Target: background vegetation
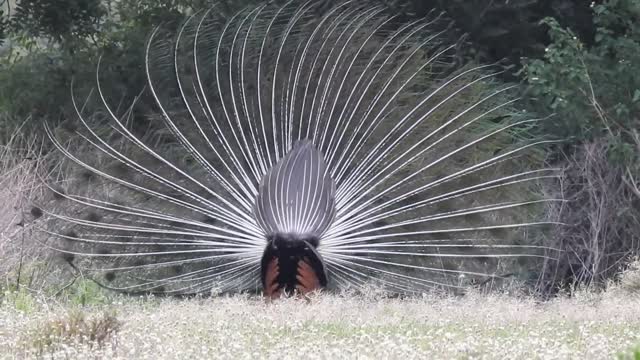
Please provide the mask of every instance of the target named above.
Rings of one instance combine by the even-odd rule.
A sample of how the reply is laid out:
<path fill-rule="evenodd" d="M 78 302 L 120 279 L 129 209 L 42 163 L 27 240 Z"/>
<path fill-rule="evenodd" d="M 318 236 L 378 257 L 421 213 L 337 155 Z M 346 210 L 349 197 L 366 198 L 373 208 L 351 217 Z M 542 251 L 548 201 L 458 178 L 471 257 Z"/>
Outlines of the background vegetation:
<path fill-rule="evenodd" d="M 561 183 L 548 187 L 545 191 L 572 201 L 558 208 L 548 209 L 568 225 L 547 236 L 547 245 L 564 250 L 560 262 L 550 264 L 538 275 L 538 290 L 550 295 L 564 286 L 601 286 L 624 270 L 640 249 L 640 70 L 640 0 L 613 0 L 592 2 L 561 0 L 428 0 L 382 1 L 401 21 L 422 16 L 431 11 L 446 11 L 459 30 L 450 32 L 453 39 L 467 33 L 467 43 L 460 55 L 462 59 L 502 63 L 507 70 L 501 81 L 520 82 L 525 101 L 520 105 L 528 111 L 550 117 L 538 128 L 530 130 L 529 136 L 564 140 L 560 145 L 547 149 L 546 158 L 550 165 L 562 167 L 564 171 Z M 125 102 L 131 99 L 144 81 L 140 50 L 153 26 L 159 23 L 177 24 L 184 15 L 208 4 L 207 0 L 22 0 L 15 2 L 4 0 L 0 12 L 0 146 L 12 151 L 12 163 L 1 164 L 5 174 L 17 174 L 13 169 L 26 169 L 27 174 L 48 174 L 36 159 L 46 158 L 49 149 L 37 142 L 44 123 L 64 129 L 71 114 L 69 85 L 72 78 L 77 83 L 91 83 L 99 55 L 106 58 L 111 76 L 108 91 Z M 33 182 L 12 195 L 16 200 L 5 213 L 18 211 L 20 216 L 3 219 L 0 251 L 26 256 L 23 250 L 6 244 L 15 226 L 23 227 L 41 214 L 33 213 L 24 198 L 30 192 L 42 191 Z M 33 283 L 36 270 L 29 276 L 15 268 L 2 274 L 7 284 Z M 257 1 L 230 1 L 219 1 L 228 12 Z M 146 126 L 144 117 L 135 118 L 142 129 Z"/>

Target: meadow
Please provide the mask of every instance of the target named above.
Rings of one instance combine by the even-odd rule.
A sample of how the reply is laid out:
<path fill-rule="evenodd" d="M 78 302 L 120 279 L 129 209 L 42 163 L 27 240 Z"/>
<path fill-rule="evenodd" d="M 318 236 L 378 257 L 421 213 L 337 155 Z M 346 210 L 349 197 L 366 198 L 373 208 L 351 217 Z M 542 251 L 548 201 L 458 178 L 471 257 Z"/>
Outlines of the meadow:
<path fill-rule="evenodd" d="M 462 297 L 432 296 L 404 300 L 387 298 L 379 295 L 319 294 L 307 299 L 285 299 L 269 303 L 258 297 L 242 296 L 180 300 L 176 299 L 136 298 L 117 296 L 108 299 L 92 298 L 83 307 L 68 300 L 63 302 L 26 295 L 5 296 L 0 309 L 0 348 L 4 349 L 0 358 L 95 359 L 276 359 L 328 359 L 384 359 L 638 359 L 640 352 L 633 353 L 634 346 L 640 343 L 640 297 L 631 295 L 621 289 L 613 289 L 601 294 L 582 292 L 545 302 L 512 294 L 491 295 L 471 293 Z"/>

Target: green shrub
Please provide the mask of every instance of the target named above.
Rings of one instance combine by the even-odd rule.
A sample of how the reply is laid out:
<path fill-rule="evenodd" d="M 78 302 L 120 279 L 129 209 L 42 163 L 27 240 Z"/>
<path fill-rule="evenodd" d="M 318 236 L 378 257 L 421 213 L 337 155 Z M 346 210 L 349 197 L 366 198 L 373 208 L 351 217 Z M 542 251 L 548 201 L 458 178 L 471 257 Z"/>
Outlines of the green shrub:
<path fill-rule="evenodd" d="M 38 304 L 33 294 L 23 287 L 17 290 L 13 290 L 7 289 L 2 297 L 2 302 L 4 306 L 7 306 L 21 312 L 28 314 L 33 312 L 38 308 Z"/>
<path fill-rule="evenodd" d="M 631 167 L 638 172 L 638 145 L 637 130 L 640 124 L 637 114 L 640 110 L 640 65 L 640 0 L 612 0 L 594 7 L 594 25 L 596 29 L 595 44 L 588 48 L 570 29 L 563 29 L 555 19 L 547 18 L 542 22 L 549 26 L 549 32 L 552 42 L 547 48 L 543 59 L 528 60 L 523 70 L 528 83 L 529 95 L 538 102 L 539 107 L 552 110 L 557 115 L 545 123 L 543 132 L 570 139 L 574 145 L 603 136 L 613 140 L 615 146 L 611 149 L 610 158 L 614 163 Z"/>
<path fill-rule="evenodd" d="M 550 190 L 570 201 L 557 211 L 562 221 L 568 225 L 549 239 L 549 245 L 565 251 L 558 268 L 550 269 L 549 273 L 560 274 L 555 280 L 573 285 L 584 284 L 603 284 L 618 273 L 628 259 L 639 252 L 640 216 L 640 87 L 640 14 L 640 0 L 610 0 L 593 6 L 595 34 L 593 46 L 589 46 L 571 31 L 560 26 L 555 19 L 547 18 L 542 22 L 548 26 L 552 42 L 547 48 L 543 59 L 528 59 L 521 73 L 525 78 L 533 110 L 556 113 L 538 129 L 538 136 L 564 139 L 563 144 L 551 150 L 549 161 L 566 169 L 560 187 Z"/>

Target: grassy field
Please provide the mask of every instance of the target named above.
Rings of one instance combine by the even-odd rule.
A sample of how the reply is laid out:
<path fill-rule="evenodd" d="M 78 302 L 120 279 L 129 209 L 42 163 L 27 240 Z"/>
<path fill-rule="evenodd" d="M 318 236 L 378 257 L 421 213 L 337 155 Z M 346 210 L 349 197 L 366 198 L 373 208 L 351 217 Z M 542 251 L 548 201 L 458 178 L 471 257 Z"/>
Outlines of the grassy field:
<path fill-rule="evenodd" d="M 633 358 L 632 348 L 640 342 L 640 297 L 609 292 L 602 295 L 585 294 L 539 303 L 527 298 L 471 295 L 459 298 L 435 297 L 407 300 L 329 295 L 314 296 L 310 301 L 290 299 L 267 303 L 259 298 L 248 297 L 178 300 L 116 297 L 101 304 L 83 307 L 27 296 L 6 296 L 0 310 L 0 357 L 9 359 L 38 357 L 60 359 L 173 359 L 218 358 L 241 359 L 276 358 L 309 359 L 344 358 L 375 359 L 383 358 L 408 359 L 601 359 L 621 357 Z"/>

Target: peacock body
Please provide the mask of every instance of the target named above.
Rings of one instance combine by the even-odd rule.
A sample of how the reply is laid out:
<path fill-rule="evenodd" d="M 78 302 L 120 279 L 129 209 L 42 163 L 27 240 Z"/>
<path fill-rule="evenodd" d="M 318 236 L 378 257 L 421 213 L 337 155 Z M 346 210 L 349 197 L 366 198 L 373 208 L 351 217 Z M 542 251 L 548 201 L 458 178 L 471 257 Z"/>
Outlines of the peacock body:
<path fill-rule="evenodd" d="M 77 124 L 65 134 L 48 129 L 55 145 L 65 157 L 62 186 L 52 186 L 57 203 L 48 212 L 52 221 L 46 231 L 58 240 L 50 245 L 78 270 L 91 275 L 107 287 L 126 292 L 158 292 L 174 294 L 260 290 L 272 297 L 296 291 L 304 293 L 321 288 L 361 290 L 372 284 L 395 293 L 414 294 L 437 288 L 460 288 L 477 279 L 496 279 L 524 261 L 546 261 L 549 250 L 535 245 L 533 229 L 553 223 L 540 216 L 551 199 L 536 196 L 536 183 L 555 176 L 554 169 L 526 169 L 521 166 L 543 142 L 515 141 L 520 130 L 537 124 L 513 111 L 513 86 L 498 85 L 491 66 L 458 65 L 455 43 L 448 43 L 439 17 L 402 23 L 378 4 L 356 1 L 343 1 L 327 9 L 314 1 L 293 2 L 280 6 L 268 4 L 241 11 L 228 20 L 219 15 L 216 6 L 190 15 L 171 36 L 159 27 L 148 38 L 143 71 L 148 82 L 130 107 L 117 103 L 104 85 L 109 80 L 108 65 L 98 63 L 95 89 L 79 103 L 74 95 Z M 151 99 L 154 112 L 147 116 L 148 128 L 140 129 L 135 120 L 136 108 Z"/>

